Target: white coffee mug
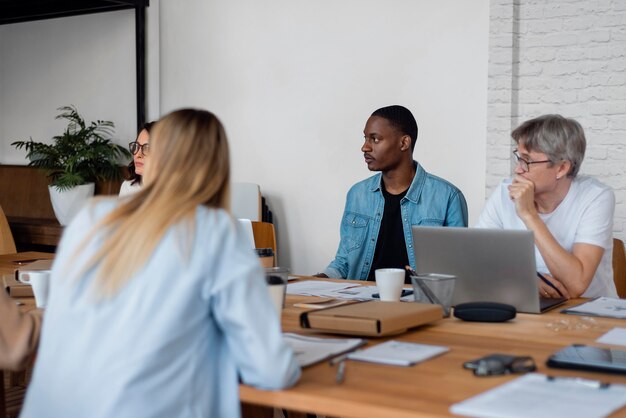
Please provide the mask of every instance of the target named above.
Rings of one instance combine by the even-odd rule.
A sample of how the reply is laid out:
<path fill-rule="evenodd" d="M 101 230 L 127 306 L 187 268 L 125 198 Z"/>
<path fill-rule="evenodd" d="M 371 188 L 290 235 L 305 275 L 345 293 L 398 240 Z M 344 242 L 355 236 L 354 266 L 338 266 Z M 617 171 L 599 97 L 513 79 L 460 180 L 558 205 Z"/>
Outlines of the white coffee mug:
<path fill-rule="evenodd" d="M 266 268 L 266 281 L 268 290 L 275 309 L 280 318 L 284 304 L 287 283 L 286 282 L 286 276 L 284 279 L 281 275 L 270 273 L 269 275 Z"/>
<path fill-rule="evenodd" d="M 400 300 L 405 279 L 405 270 L 394 268 L 375 269 L 375 279 L 381 301 L 398 301 Z"/>
<path fill-rule="evenodd" d="M 35 299 L 36 306 L 39 308 L 45 308 L 47 303 L 51 270 L 34 270 L 32 271 L 18 271 L 18 280 L 23 283 L 31 285 Z"/>

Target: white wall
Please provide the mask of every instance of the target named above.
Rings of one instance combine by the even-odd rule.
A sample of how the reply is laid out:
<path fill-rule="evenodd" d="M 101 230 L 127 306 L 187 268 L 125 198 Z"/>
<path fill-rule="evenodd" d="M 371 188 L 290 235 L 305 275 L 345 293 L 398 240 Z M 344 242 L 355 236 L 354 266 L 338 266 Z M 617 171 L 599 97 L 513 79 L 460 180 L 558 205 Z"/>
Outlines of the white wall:
<path fill-rule="evenodd" d="M 15 140 L 32 138 L 37 141 L 49 142 L 54 135 L 60 134 L 67 125 L 65 121 L 54 120 L 60 106 L 74 104 L 82 116 L 88 121 L 99 119 L 113 121 L 116 126 L 115 142 L 125 145 L 136 137 L 135 21 L 133 9 L 111 12 L 5 25 L 0 25 L 0 164 L 26 164 L 23 151 L 18 151 L 9 145 Z M 158 1 L 156 8 L 148 8 L 148 49 L 148 114 L 150 118 L 158 118 Z"/>
<path fill-rule="evenodd" d="M 491 0 L 491 20 L 489 82 L 488 144 L 486 173 L 489 192 L 501 179 L 511 174 L 511 146 L 510 131 L 525 120 L 547 113 L 557 113 L 577 119 L 585 130 L 588 148 L 580 173 L 594 176 L 614 189 L 616 197 L 614 228 L 616 237 L 626 240 L 626 10 L 626 2 L 565 0 L 542 2 L 527 0 Z"/>
<path fill-rule="evenodd" d="M 279 237 L 280 263 L 299 273 L 313 273 L 323 269 L 335 254 L 345 195 L 350 185 L 370 175 L 361 156 L 362 130 L 368 115 L 378 107 L 400 103 L 414 111 L 420 130 L 415 156 L 428 170 L 457 184 L 467 196 L 471 220 L 476 218 L 484 202 L 488 24 L 488 1 L 372 0 L 317 1 L 291 0 L 253 1 L 153 0 L 148 10 L 148 120 L 181 106 L 198 106 L 212 110 L 222 118 L 230 138 L 234 181 L 259 182 L 273 209 Z M 56 107 L 73 102 L 87 119 L 108 119 L 116 122 L 118 142 L 124 144 L 135 135 L 134 17 L 132 10 L 108 13 L 0 26 L 0 163 L 25 164 L 24 155 L 8 145 L 14 140 L 31 137 L 44 141 L 61 132 L 65 125 L 55 119 Z"/>
<path fill-rule="evenodd" d="M 339 224 L 347 191 L 351 184 L 370 175 L 360 154 L 365 120 L 376 108 L 391 104 L 403 104 L 414 112 L 420 131 L 415 156 L 430 171 L 455 183 L 466 195 L 472 220 L 478 216 L 484 200 L 488 24 L 488 1 L 443 0 L 439 2 L 406 0 L 380 1 L 372 0 L 316 1 L 295 0 L 211 2 L 192 0 L 183 2 L 161 1 L 161 109 L 163 113 L 183 106 L 199 106 L 213 111 L 224 121 L 230 139 L 234 180 L 260 183 L 274 213 L 279 234 L 280 263 L 299 273 L 314 273 L 323 269 L 334 255 L 339 239 Z"/>

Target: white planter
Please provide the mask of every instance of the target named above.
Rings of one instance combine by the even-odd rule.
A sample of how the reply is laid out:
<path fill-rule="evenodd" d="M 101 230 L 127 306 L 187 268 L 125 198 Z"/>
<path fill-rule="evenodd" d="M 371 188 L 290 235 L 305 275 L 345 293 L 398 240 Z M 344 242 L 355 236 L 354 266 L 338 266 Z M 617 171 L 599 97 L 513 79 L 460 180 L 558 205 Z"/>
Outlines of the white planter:
<path fill-rule="evenodd" d="M 95 183 L 87 183 L 65 191 L 59 191 L 56 187 L 52 186 L 48 187 L 53 209 L 60 224 L 64 226 L 67 225 L 76 214 L 81 209 L 88 199 L 94 195 Z"/>

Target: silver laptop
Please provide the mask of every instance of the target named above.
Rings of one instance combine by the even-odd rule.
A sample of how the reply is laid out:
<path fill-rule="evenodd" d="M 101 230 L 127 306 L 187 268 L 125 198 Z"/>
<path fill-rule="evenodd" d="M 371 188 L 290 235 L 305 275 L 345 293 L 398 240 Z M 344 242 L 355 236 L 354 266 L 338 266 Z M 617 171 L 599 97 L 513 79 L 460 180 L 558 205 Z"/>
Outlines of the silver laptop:
<path fill-rule="evenodd" d="M 519 312 L 540 313 L 564 303 L 566 299 L 539 298 L 536 269 L 533 231 L 515 230 L 412 226 L 416 269 L 417 273 L 432 273 L 451 274 L 457 276 L 452 305 L 468 302 L 490 301 L 513 305 Z"/>

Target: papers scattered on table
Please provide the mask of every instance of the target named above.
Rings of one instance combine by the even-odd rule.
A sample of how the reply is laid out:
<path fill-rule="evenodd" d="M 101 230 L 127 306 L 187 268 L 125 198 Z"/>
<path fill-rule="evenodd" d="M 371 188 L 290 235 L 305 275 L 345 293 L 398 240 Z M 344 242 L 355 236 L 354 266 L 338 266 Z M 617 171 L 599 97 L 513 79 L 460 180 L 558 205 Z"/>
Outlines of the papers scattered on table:
<path fill-rule="evenodd" d="M 374 299 L 372 295 L 378 292 L 377 286 L 364 286 L 356 285 L 358 286 L 343 289 L 339 289 L 334 291 L 327 294 L 329 296 L 345 299 L 356 300 L 367 300 Z"/>
<path fill-rule="evenodd" d="M 626 328 L 614 328 L 606 333 L 596 340 L 596 342 L 605 344 L 614 345 L 621 345 L 626 346 Z"/>
<path fill-rule="evenodd" d="M 457 414 L 475 417 L 520 418 L 544 416 L 554 418 L 588 418 L 605 417 L 626 404 L 626 386 L 618 384 L 605 386 L 594 380 L 575 378 L 553 378 L 540 374 L 532 373 L 523 376 L 476 396 L 451 406 L 450 411 Z"/>
<path fill-rule="evenodd" d="M 328 298 L 322 298 L 317 300 L 306 302 L 295 303 L 293 307 L 312 309 L 320 309 L 343 305 L 344 304 L 349 303 L 349 301 L 344 299 Z"/>
<path fill-rule="evenodd" d="M 327 292 L 341 290 L 355 286 L 359 286 L 352 283 L 342 283 L 312 280 L 308 280 L 304 281 L 300 281 L 293 283 L 289 283 L 287 286 L 287 294 L 295 294 L 313 296 L 321 296 Z"/>
<path fill-rule="evenodd" d="M 362 301 L 376 299 L 372 295 L 379 292 L 376 286 L 364 286 L 353 283 L 343 283 L 314 280 L 307 280 L 288 284 L 287 289 L 287 294 L 294 294 L 310 296 L 315 296 L 340 299 L 357 300 Z M 409 295 L 401 298 L 402 301 L 414 301 L 414 295 Z"/>
<path fill-rule="evenodd" d="M 411 343 L 391 340 L 372 347 L 352 353 L 348 355 L 348 359 L 376 363 L 401 366 L 409 366 L 423 361 L 449 351 L 448 347 Z"/>
<path fill-rule="evenodd" d="M 292 347 L 297 360 L 301 367 L 305 367 L 336 356 L 353 350 L 367 343 L 367 339 L 353 338 L 322 338 L 312 337 L 291 333 L 283 333 L 284 340 Z"/>
<path fill-rule="evenodd" d="M 604 297 L 600 297 L 581 304 L 561 311 L 562 313 L 594 316 L 607 317 L 626 319 L 626 299 L 621 299 Z"/>

